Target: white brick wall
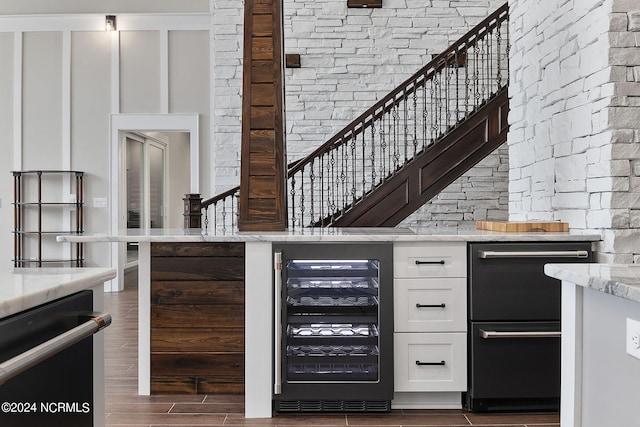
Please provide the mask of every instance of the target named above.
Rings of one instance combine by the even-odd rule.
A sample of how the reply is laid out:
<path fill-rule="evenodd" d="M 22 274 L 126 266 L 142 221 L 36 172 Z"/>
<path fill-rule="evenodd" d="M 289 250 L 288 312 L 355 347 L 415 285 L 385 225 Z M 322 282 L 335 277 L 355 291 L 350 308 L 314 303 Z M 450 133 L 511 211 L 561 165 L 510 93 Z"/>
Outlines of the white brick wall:
<path fill-rule="evenodd" d="M 433 55 L 442 51 L 490 13 L 503 4 L 505 0 L 383 0 L 383 7 L 371 9 L 348 9 L 346 0 L 284 0 L 285 53 L 298 53 L 301 57 L 301 69 L 285 69 L 287 152 L 290 161 L 303 157 L 321 144 L 426 63 Z M 213 18 L 213 100 L 214 182 L 212 186 L 219 192 L 239 183 L 239 166 L 242 69 L 242 1 L 216 0 L 212 2 Z M 426 221 L 436 220 L 432 212 L 439 210 L 437 224 L 453 224 L 487 218 L 506 219 L 507 203 L 506 179 L 508 173 L 506 148 L 501 154 L 494 154 L 487 164 L 473 171 L 447 191 L 474 202 L 456 204 L 455 210 L 441 209 L 436 201 L 406 221 L 405 225 L 424 225 Z M 490 187 L 491 198 L 481 202 L 471 194 L 484 185 Z"/>
<path fill-rule="evenodd" d="M 638 70 L 640 63 L 640 3 L 634 0 L 546 0 L 542 9 L 538 0 L 510 0 L 511 34 L 510 80 L 511 112 L 509 118 L 511 129 L 508 139 L 510 160 L 509 217 L 513 220 L 567 220 L 572 229 L 601 232 L 605 238 L 599 248 L 601 261 L 629 262 L 640 261 L 640 216 L 638 206 L 640 202 L 640 145 L 638 135 L 640 124 L 640 82 Z"/>

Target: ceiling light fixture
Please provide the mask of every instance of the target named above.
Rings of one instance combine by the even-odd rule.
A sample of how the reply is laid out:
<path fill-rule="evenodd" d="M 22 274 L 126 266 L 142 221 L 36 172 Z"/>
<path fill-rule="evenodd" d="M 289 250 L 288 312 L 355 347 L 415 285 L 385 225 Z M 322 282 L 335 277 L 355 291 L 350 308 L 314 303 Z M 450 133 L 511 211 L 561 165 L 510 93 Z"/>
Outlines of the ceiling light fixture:
<path fill-rule="evenodd" d="M 105 20 L 105 30 L 108 31 L 115 31 L 117 30 L 116 17 L 115 15 L 106 15 Z"/>

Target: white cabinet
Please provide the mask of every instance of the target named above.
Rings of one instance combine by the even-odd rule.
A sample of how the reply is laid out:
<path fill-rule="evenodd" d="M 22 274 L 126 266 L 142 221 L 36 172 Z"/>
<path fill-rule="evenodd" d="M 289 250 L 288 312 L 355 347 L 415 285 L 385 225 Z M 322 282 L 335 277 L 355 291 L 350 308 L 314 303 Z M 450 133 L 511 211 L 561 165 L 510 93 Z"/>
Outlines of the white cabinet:
<path fill-rule="evenodd" d="M 421 401 L 428 401 L 431 394 L 457 392 L 448 399 L 460 405 L 460 393 L 467 390 L 467 341 L 466 242 L 414 242 L 408 243 L 397 243 L 394 247 L 394 387 L 396 394 L 394 401 L 410 401 L 415 393 L 428 392 Z M 413 406 L 395 406 L 400 407 L 417 407 Z M 443 407 L 451 407 L 444 403 Z"/>
<path fill-rule="evenodd" d="M 452 278 L 394 279 L 394 323 L 396 332 L 443 332 L 466 331 L 466 278 L 461 278 Z"/>
<path fill-rule="evenodd" d="M 433 391 L 437 392 L 466 390 L 466 338 L 466 334 L 462 333 L 396 333 L 395 338 L 395 360 L 397 369 L 395 371 L 395 391 Z"/>
<path fill-rule="evenodd" d="M 466 242 L 434 242 L 426 243 L 419 242 L 415 243 L 399 243 L 394 246 L 394 276 L 398 278 L 452 277 L 466 277 Z"/>

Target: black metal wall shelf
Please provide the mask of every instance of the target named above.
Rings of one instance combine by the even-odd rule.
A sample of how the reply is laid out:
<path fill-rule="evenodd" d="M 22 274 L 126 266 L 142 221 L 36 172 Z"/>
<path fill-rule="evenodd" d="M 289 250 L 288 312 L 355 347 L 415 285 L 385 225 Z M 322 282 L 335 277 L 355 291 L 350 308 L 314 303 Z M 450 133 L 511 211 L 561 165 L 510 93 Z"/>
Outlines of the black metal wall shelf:
<path fill-rule="evenodd" d="M 60 235 L 83 234 L 83 186 L 84 172 L 67 170 L 27 170 L 23 171 L 12 171 L 14 179 L 14 260 L 14 267 L 73 266 L 82 268 L 84 260 L 83 243 L 73 243 L 69 257 L 60 257 L 58 253 L 46 257 L 43 252 L 43 243 L 52 245 L 56 242 L 50 238 Z M 43 217 L 60 217 L 60 223 L 65 209 L 71 210 L 68 228 L 59 229 L 59 224 L 54 229 L 48 225 L 43 224 Z M 76 200 L 70 201 L 61 201 L 54 199 L 62 193 L 67 185 L 70 189 L 69 194 Z M 56 193 L 49 187 L 56 187 L 60 192 Z"/>

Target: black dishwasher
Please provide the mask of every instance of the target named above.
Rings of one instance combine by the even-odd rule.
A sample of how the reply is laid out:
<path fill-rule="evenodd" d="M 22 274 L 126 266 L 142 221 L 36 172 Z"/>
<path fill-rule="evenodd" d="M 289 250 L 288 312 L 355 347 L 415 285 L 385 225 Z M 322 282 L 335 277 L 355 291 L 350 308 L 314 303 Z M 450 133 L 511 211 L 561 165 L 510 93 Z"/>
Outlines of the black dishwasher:
<path fill-rule="evenodd" d="M 0 425 L 4 427 L 44 426 L 49 427 L 85 427 L 94 425 L 93 402 L 93 338 L 89 336 L 12 378 L 0 385 Z M 55 338 L 79 326 L 87 319 L 83 316 L 92 317 L 93 297 L 92 291 L 87 290 L 0 320 L 0 362 L 11 360 L 37 346 Z"/>
<path fill-rule="evenodd" d="M 470 243 L 468 249 L 468 316 L 469 320 L 468 337 L 468 390 L 463 399 L 463 404 L 472 411 L 505 411 L 558 410 L 560 397 L 560 340 L 561 286 L 559 281 L 544 275 L 544 265 L 548 263 L 565 263 L 588 262 L 592 260 L 591 242 L 555 242 L 533 243 Z"/>

